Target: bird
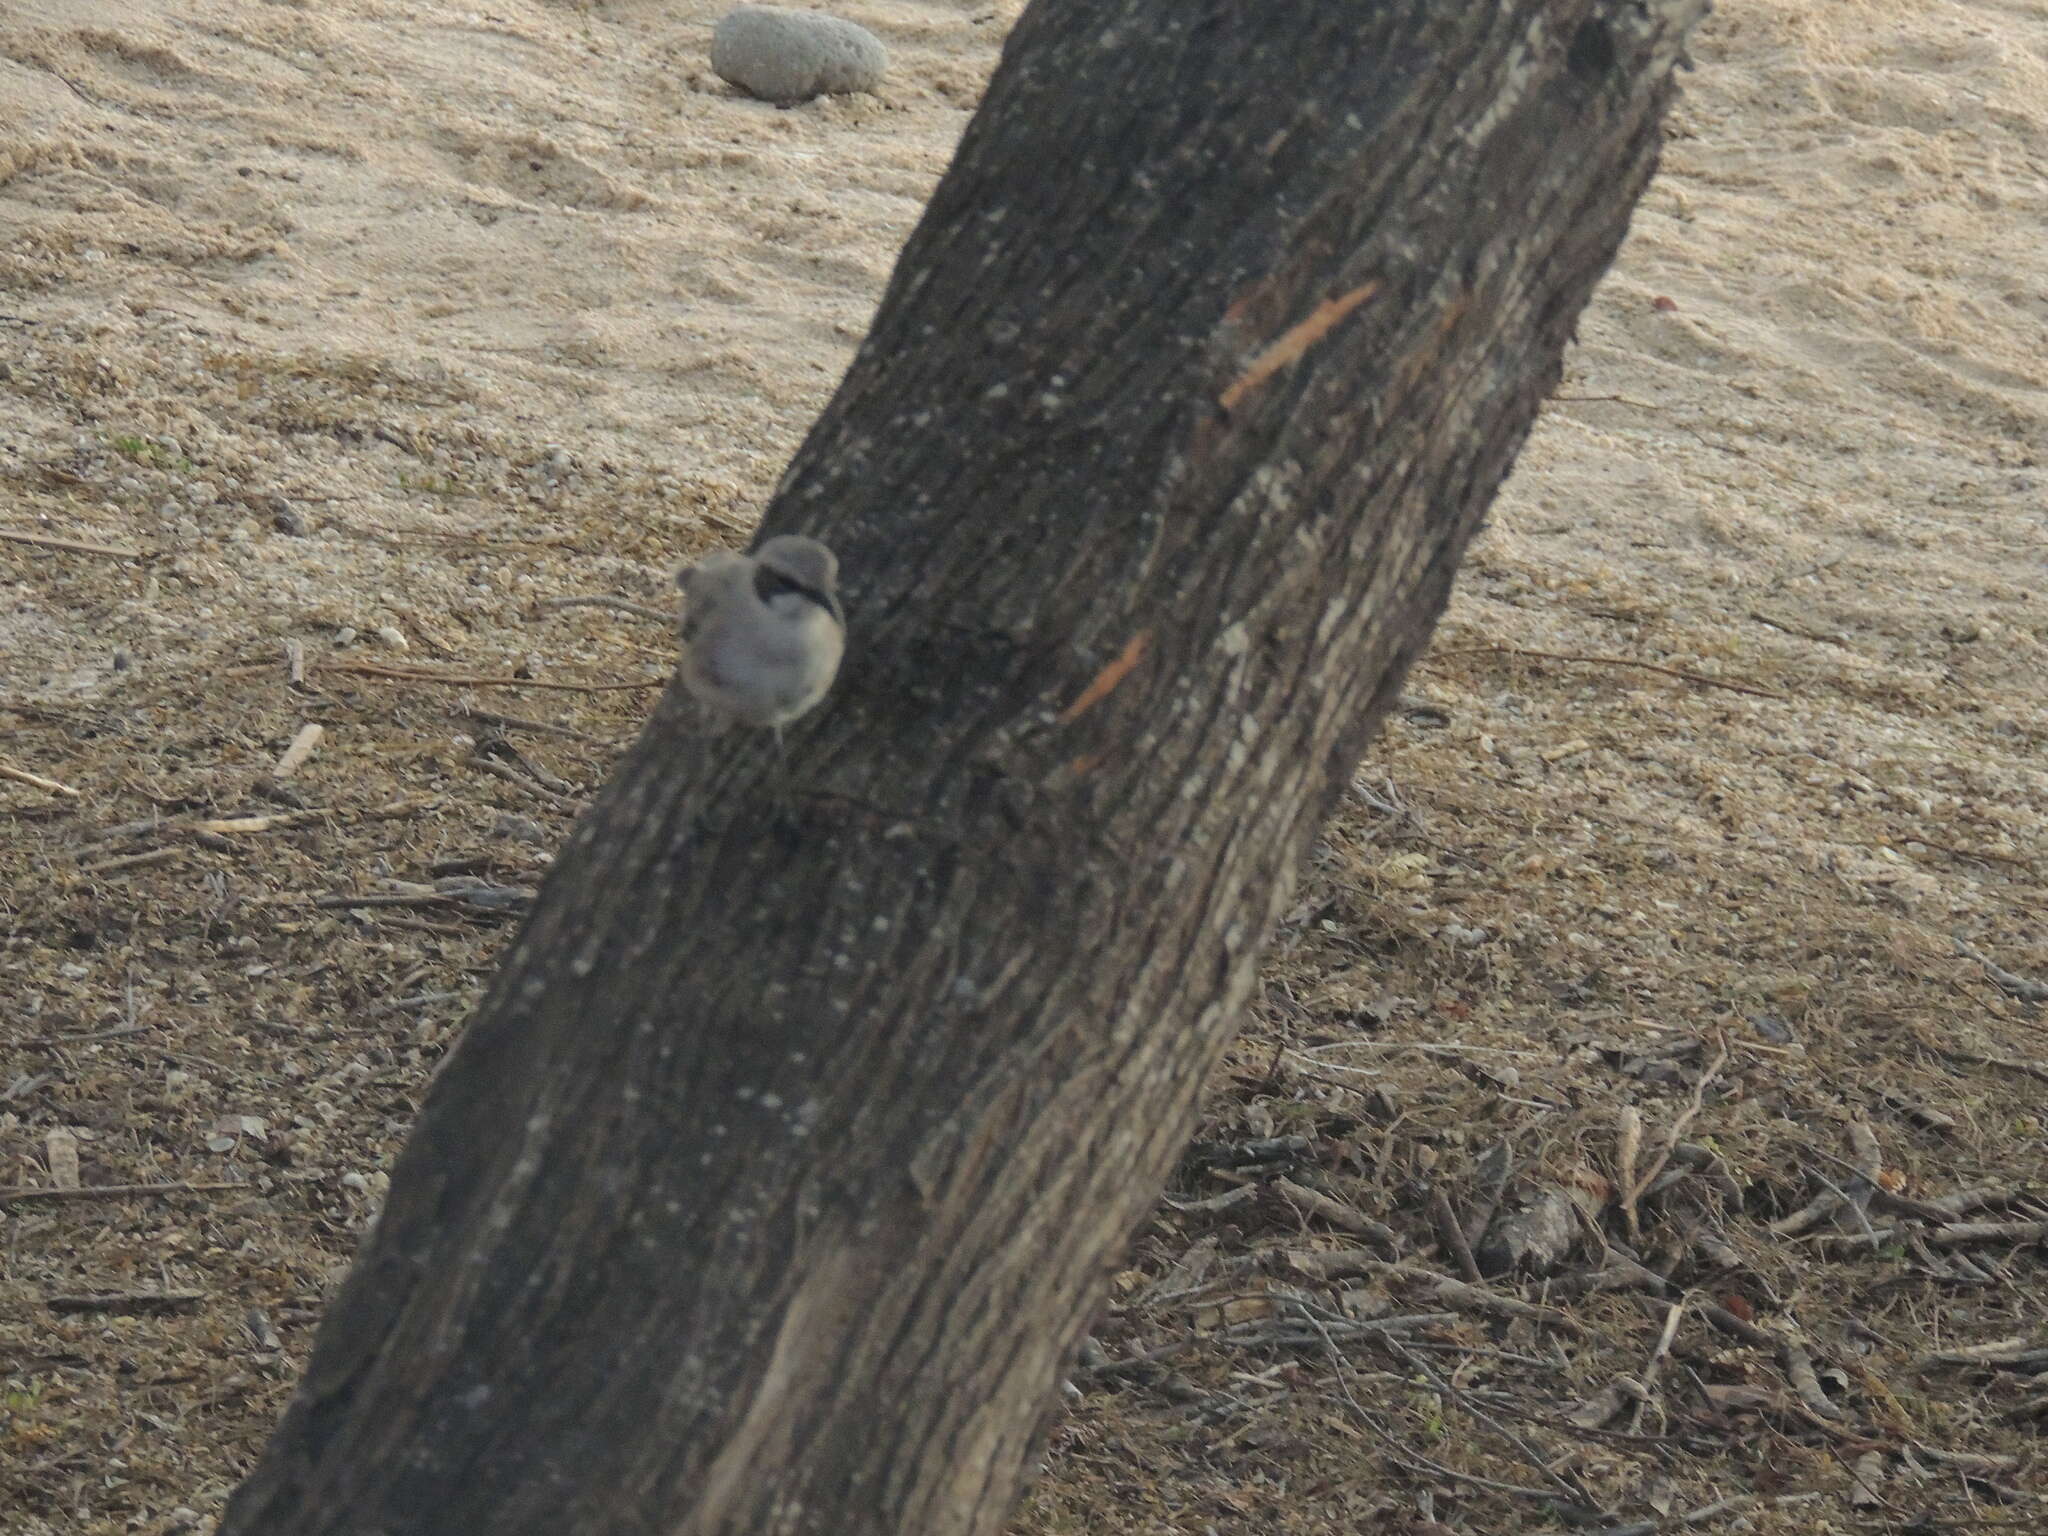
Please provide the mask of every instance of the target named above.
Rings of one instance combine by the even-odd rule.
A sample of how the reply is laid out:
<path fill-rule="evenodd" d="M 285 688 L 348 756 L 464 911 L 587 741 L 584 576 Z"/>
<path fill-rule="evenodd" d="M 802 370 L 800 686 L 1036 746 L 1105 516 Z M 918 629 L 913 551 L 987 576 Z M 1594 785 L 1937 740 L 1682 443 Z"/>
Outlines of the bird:
<path fill-rule="evenodd" d="M 683 595 L 681 676 L 685 686 L 718 730 L 737 724 L 774 730 L 779 751 L 784 727 L 813 709 L 831 688 L 845 650 L 845 618 L 836 592 L 838 561 L 830 549 L 816 539 L 795 535 L 771 537 L 749 555 L 717 550 L 676 575 Z"/>

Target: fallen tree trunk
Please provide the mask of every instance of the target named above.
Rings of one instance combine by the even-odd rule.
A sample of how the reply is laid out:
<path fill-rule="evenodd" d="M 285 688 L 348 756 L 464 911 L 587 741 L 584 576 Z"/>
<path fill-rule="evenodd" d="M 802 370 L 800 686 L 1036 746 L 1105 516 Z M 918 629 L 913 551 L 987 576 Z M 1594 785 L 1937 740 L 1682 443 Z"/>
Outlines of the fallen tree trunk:
<path fill-rule="evenodd" d="M 1159 1190 L 1307 850 L 1441 611 L 1461 554 L 1558 373 L 1568 335 L 1653 168 L 1671 69 L 1702 0 L 1504 0 L 1409 7 L 1341 0 L 1039 0 L 1027 13 L 845 381 L 783 481 L 766 527 L 819 534 L 839 550 L 853 641 L 835 696 L 792 732 L 786 786 L 766 741 L 700 737 L 674 690 L 573 837 L 464 1041 L 431 1090 L 380 1221 L 323 1325 L 303 1387 L 222 1530 L 321 1536 L 672 1532 L 986 1533 L 1003 1523 L 1108 1266 Z"/>

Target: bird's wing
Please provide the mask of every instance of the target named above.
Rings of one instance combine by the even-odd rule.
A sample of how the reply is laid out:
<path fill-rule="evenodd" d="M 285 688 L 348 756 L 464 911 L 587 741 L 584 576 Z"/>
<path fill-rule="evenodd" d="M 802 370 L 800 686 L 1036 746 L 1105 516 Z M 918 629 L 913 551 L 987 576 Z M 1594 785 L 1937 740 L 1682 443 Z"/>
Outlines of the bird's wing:
<path fill-rule="evenodd" d="M 694 603 L 712 600 L 717 590 L 733 586 L 751 564 L 746 558 L 726 550 L 717 550 L 708 554 L 695 564 L 680 571 L 677 580 L 686 598 Z"/>
<path fill-rule="evenodd" d="M 684 644 L 691 643 L 701 631 L 703 619 L 716 610 L 747 578 L 752 562 L 729 551 L 719 550 L 709 554 L 694 565 L 678 572 L 677 580 L 684 596 L 684 611 L 681 627 Z"/>

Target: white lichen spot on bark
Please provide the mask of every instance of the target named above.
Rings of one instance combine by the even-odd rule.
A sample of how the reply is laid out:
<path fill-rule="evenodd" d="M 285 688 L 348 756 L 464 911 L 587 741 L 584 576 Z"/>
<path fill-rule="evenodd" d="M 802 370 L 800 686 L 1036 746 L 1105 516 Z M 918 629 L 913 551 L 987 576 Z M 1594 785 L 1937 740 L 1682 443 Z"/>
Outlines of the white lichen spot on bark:
<path fill-rule="evenodd" d="M 1465 143 L 1475 148 L 1484 143 L 1523 103 L 1538 78 L 1538 61 L 1549 53 L 1549 30 L 1543 18 L 1538 15 L 1510 50 L 1495 98 L 1486 110 L 1464 133 Z"/>
<path fill-rule="evenodd" d="M 1330 597 L 1317 621 L 1315 633 L 1319 651 L 1325 651 L 1335 636 L 1349 609 L 1349 598 L 1343 595 Z"/>

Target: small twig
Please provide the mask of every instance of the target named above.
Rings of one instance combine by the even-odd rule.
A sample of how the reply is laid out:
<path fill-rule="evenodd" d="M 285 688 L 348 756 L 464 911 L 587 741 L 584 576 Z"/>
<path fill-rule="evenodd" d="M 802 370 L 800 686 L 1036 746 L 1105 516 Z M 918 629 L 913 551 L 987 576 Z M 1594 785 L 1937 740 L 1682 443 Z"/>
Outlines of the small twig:
<path fill-rule="evenodd" d="M 1783 1237 L 1798 1236 L 1835 1211 L 1845 1198 L 1831 1183 L 1800 1208 L 1767 1224 L 1766 1230 L 1774 1236 Z"/>
<path fill-rule="evenodd" d="M 1698 1304 L 1700 1315 L 1713 1326 L 1755 1348 L 1769 1348 L 1776 1342 L 1771 1332 L 1724 1308 L 1710 1304 Z"/>
<path fill-rule="evenodd" d="M 79 798 L 81 791 L 58 781 L 0 762 L 0 778 L 17 782 L 68 798 Z"/>
<path fill-rule="evenodd" d="M 458 899 L 456 894 L 436 891 L 415 893 L 380 893 L 318 897 L 307 903 L 316 909 L 327 910 L 390 907 L 438 907 L 454 905 Z"/>
<path fill-rule="evenodd" d="M 544 679 L 441 673 L 418 669 L 399 669 L 363 662 L 330 662 L 319 663 L 319 670 L 342 672 L 394 681 L 443 686 L 525 688 L 589 693 L 638 690 L 665 686 L 665 679 L 594 683 L 581 683 Z"/>
<path fill-rule="evenodd" d="M 1532 1466 L 1560 1490 L 1570 1503 L 1581 1506 L 1585 1503 L 1585 1495 L 1552 1469 L 1547 1459 L 1524 1439 L 1484 1410 L 1467 1394 L 1448 1380 L 1423 1358 L 1408 1350 L 1399 1339 L 1390 1334 L 1384 1341 L 1389 1350 L 1399 1356 L 1428 1379 L 1440 1393 L 1459 1405 L 1514 1446 Z"/>
<path fill-rule="evenodd" d="M 1455 1262 L 1463 1279 L 1473 1285 L 1482 1284 L 1484 1278 L 1456 1213 L 1442 1187 L 1438 1186 L 1432 1190 L 1431 1201 L 1432 1220 L 1440 1243 Z"/>
<path fill-rule="evenodd" d="M 1959 936 L 1951 936 L 1958 953 L 1977 962 L 2000 989 L 2021 1002 L 2037 1004 L 2048 1002 L 2048 984 L 2006 970 L 1975 950 Z"/>
<path fill-rule="evenodd" d="M 1549 1053 L 1517 1048 L 1479 1046 L 1457 1042 L 1429 1042 L 1382 1040 L 1341 1040 L 1290 1050 L 1290 1054 L 1304 1055 L 1312 1058 L 1325 1051 L 1354 1050 L 1413 1051 L 1420 1054 L 1453 1056 L 1472 1055 L 1488 1055 L 1534 1059 L 1550 1059 Z"/>
<path fill-rule="evenodd" d="M 1663 665 L 1628 658 L 1545 651 L 1498 643 L 1485 646 L 1459 648 L 1435 652 L 1428 660 L 1461 655 L 1495 654 L 1565 663 L 1607 666 L 1645 670 L 1700 685 L 1758 697 L 1781 699 L 1787 697 L 1784 693 L 1750 684 L 1734 682 Z"/>
<path fill-rule="evenodd" d="M 1548 397 L 1551 403 L 1617 403 L 1652 411 L 1661 411 L 1666 408 L 1661 405 L 1616 394 L 1596 395 L 1567 395 L 1555 394 Z"/>
<path fill-rule="evenodd" d="M 301 810 L 252 816 L 203 820 L 192 823 L 195 831 L 222 837 L 228 834 L 258 834 L 293 827 L 317 820 L 330 813 L 324 808 L 307 808 Z"/>
<path fill-rule="evenodd" d="M 114 1314 L 161 1313 L 193 1306 L 205 1299 L 208 1293 L 200 1290 L 176 1290 L 172 1291 L 55 1295 L 44 1298 L 44 1305 L 48 1310 L 62 1314 L 97 1312 Z"/>
<path fill-rule="evenodd" d="M 1983 849 L 1963 848 L 1934 840 L 1919 832 L 1909 832 L 1902 835 L 1897 841 L 1908 843 L 1917 843 L 1929 848 L 1958 858 L 2006 865 L 2031 873 L 2035 867 L 2032 862 L 2020 857 Z"/>
<path fill-rule="evenodd" d="M 1811 1175 L 1836 1197 L 1834 1210 L 1846 1210 L 1854 1217 L 1860 1229 L 1859 1234 L 1873 1252 L 1897 1230 L 1889 1228 L 1881 1232 L 1874 1228 L 1866 1213 L 1867 1201 L 1857 1199 L 1855 1195 L 1834 1182 L 1817 1169 L 1813 1169 Z"/>
<path fill-rule="evenodd" d="M 388 1000 L 368 1010 L 364 1016 L 373 1018 L 391 1014 L 420 1010 L 447 1002 L 471 999 L 476 994 L 462 991 L 445 991 L 418 994 L 405 998 Z"/>
<path fill-rule="evenodd" d="M 2010 1421 L 2039 1418 L 2048 1420 L 2048 1394 L 2043 1394 L 2023 1401 L 2000 1416 L 2004 1419 Z"/>
<path fill-rule="evenodd" d="M 97 1042 L 146 1032 L 153 1026 L 129 1024 L 105 1030 L 74 1034 L 64 1034 L 30 1038 L 14 1042 L 16 1046 L 23 1048 L 62 1049 L 74 1045 Z"/>
<path fill-rule="evenodd" d="M 1986 1241 L 2031 1242 L 2048 1239 L 2048 1221 L 1996 1222 L 1954 1224 L 1920 1234 L 1930 1246 L 1938 1248 Z"/>
<path fill-rule="evenodd" d="M 1930 1206 L 1942 1212 L 1945 1218 L 1952 1221 L 1973 1210 L 2009 1204 L 2019 1198 L 2019 1191 L 2000 1185 L 1980 1185 L 1954 1192 L 1927 1202 Z"/>
<path fill-rule="evenodd" d="M 2012 1336 L 1923 1354 L 1916 1363 L 1922 1367 L 1932 1364 L 1968 1365 L 1981 1364 L 2006 1364 L 2036 1353 L 2036 1348 L 2025 1334 Z"/>
<path fill-rule="evenodd" d="M 572 810 L 580 810 L 583 803 L 573 797 L 545 786 L 509 764 L 495 760 L 478 752 L 472 752 L 468 759 L 470 765 L 500 778 L 559 807 Z"/>
<path fill-rule="evenodd" d="M 2011 1455 L 1948 1450 L 1917 1441 L 1912 1441 L 1911 1448 L 1916 1455 L 1977 1475 L 2015 1472 L 2022 1464 L 2022 1458 Z"/>
<path fill-rule="evenodd" d="M 1349 1363 L 1321 1323 L 1312 1313 L 1304 1313 L 1305 1319 L 1318 1333 L 1333 1364 L 1340 1392 L 1358 1420 L 1383 1446 L 1396 1462 L 1412 1473 L 1440 1477 L 1516 1497 L 1555 1504 L 1559 1496 L 1552 1490 L 1505 1483 L 1462 1472 L 1410 1450 L 1368 1413 L 1351 1390 L 1348 1378 Z M 1570 1501 L 1576 1506 L 1582 1501 L 1575 1492 Z"/>
<path fill-rule="evenodd" d="M 619 597 L 603 595 L 586 595 L 543 600 L 536 605 L 535 613 L 542 613 L 580 607 L 604 608 L 623 612 L 672 627 L 677 621 L 677 614 L 673 611 L 636 603 Z"/>
<path fill-rule="evenodd" d="M 1657 1536 L 1661 1532 L 1698 1526 L 1736 1513 L 1758 1502 L 1771 1507 L 1781 1507 L 1817 1501 L 1824 1496 L 1823 1491 L 1813 1490 L 1796 1493 L 1766 1497 L 1752 1493 L 1737 1494 L 1667 1519 L 1641 1520 L 1592 1532 L 1589 1536 Z"/>
<path fill-rule="evenodd" d="M 1673 1122 L 1666 1135 L 1664 1145 L 1646 1171 L 1625 1196 L 1625 1209 L 1631 1212 L 1631 1226 L 1635 1204 L 1655 1181 L 1668 1164 L 1687 1127 L 1702 1110 L 1705 1090 L 1727 1063 L 1728 1051 L 1725 1041 L 1717 1040 L 1715 1057 L 1704 1068 L 1694 1085 L 1686 1107 Z"/>
<path fill-rule="evenodd" d="M 206 1183 L 182 1181 L 169 1183 L 87 1186 L 76 1189 L 24 1186 L 0 1188 L 0 1204 L 45 1200 L 103 1199 L 157 1197 L 185 1193 L 203 1193 L 251 1189 L 246 1182 Z"/>
<path fill-rule="evenodd" d="M 1824 644 L 1847 650 L 1851 648 L 1840 639 L 1810 632 L 1771 618 L 1761 612 L 1751 611 L 1747 616 L 1752 620 L 1784 633 L 1819 644 Z"/>
<path fill-rule="evenodd" d="M 1288 1263 L 1303 1274 L 1324 1280 L 1368 1276 L 1420 1286 L 1431 1300 L 1456 1311 L 1524 1319 L 1574 1333 L 1585 1331 L 1579 1322 L 1562 1311 L 1461 1281 L 1413 1263 L 1386 1261 L 1357 1249 L 1347 1252 L 1288 1252 Z"/>
<path fill-rule="evenodd" d="M 1101 1359 L 1084 1362 L 1074 1373 L 1075 1377 L 1087 1381 L 1105 1381 L 1128 1376 L 1141 1375 L 1153 1367 L 1187 1352 L 1204 1342 L 1200 1337 L 1189 1336 L 1180 1338 L 1141 1354 L 1118 1359 Z"/>
<path fill-rule="evenodd" d="M 532 780 L 558 793 L 573 794 L 578 786 L 554 774 L 519 750 L 515 745 L 501 735 L 492 734 L 486 736 L 475 745 L 475 755 L 505 761 Z"/>
<path fill-rule="evenodd" d="M 1171 1210 L 1183 1213 L 1213 1214 L 1256 1200 L 1260 1191 L 1256 1182 L 1247 1182 L 1210 1197 L 1186 1201 L 1165 1197 L 1161 1203 Z"/>
<path fill-rule="evenodd" d="M 1318 1216 L 1344 1231 L 1371 1239 L 1391 1252 L 1398 1252 L 1400 1242 L 1392 1229 L 1339 1200 L 1286 1178 L 1275 1178 L 1272 1187 L 1298 1209 Z"/>
<path fill-rule="evenodd" d="M 1683 1316 L 1683 1304 L 1674 1303 L 1669 1306 L 1659 1337 L 1638 1379 L 1643 1389 L 1643 1395 L 1636 1398 L 1628 1426 L 1629 1433 L 1638 1432 L 1663 1361 L 1668 1356 Z"/>
<path fill-rule="evenodd" d="M 78 865 L 79 873 L 86 875 L 102 875 L 175 861 L 183 857 L 186 850 L 172 846 L 121 856 L 95 863 Z"/>
<path fill-rule="evenodd" d="M 1638 1182 L 1637 1165 L 1642 1139 L 1642 1118 L 1639 1110 L 1632 1104 L 1624 1104 L 1617 1113 L 1616 1181 L 1627 1232 L 1632 1243 L 1640 1241 L 1640 1227 L 1636 1201 L 1638 1190 L 1647 1186 Z"/>
<path fill-rule="evenodd" d="M 2016 1072 L 2048 1083 L 2048 1064 L 2020 1058 L 1992 1055 L 1938 1048 L 1938 1053 L 1952 1060 L 1965 1064 L 1993 1067 Z"/>
<path fill-rule="evenodd" d="M 0 540 L 79 553 L 121 558 L 141 558 L 141 552 L 136 550 L 10 529 L 0 529 Z"/>
<path fill-rule="evenodd" d="M 520 730 L 594 743 L 599 738 L 569 726 L 483 710 L 459 703 L 452 712 L 456 717 L 471 720 L 505 730 Z"/>

